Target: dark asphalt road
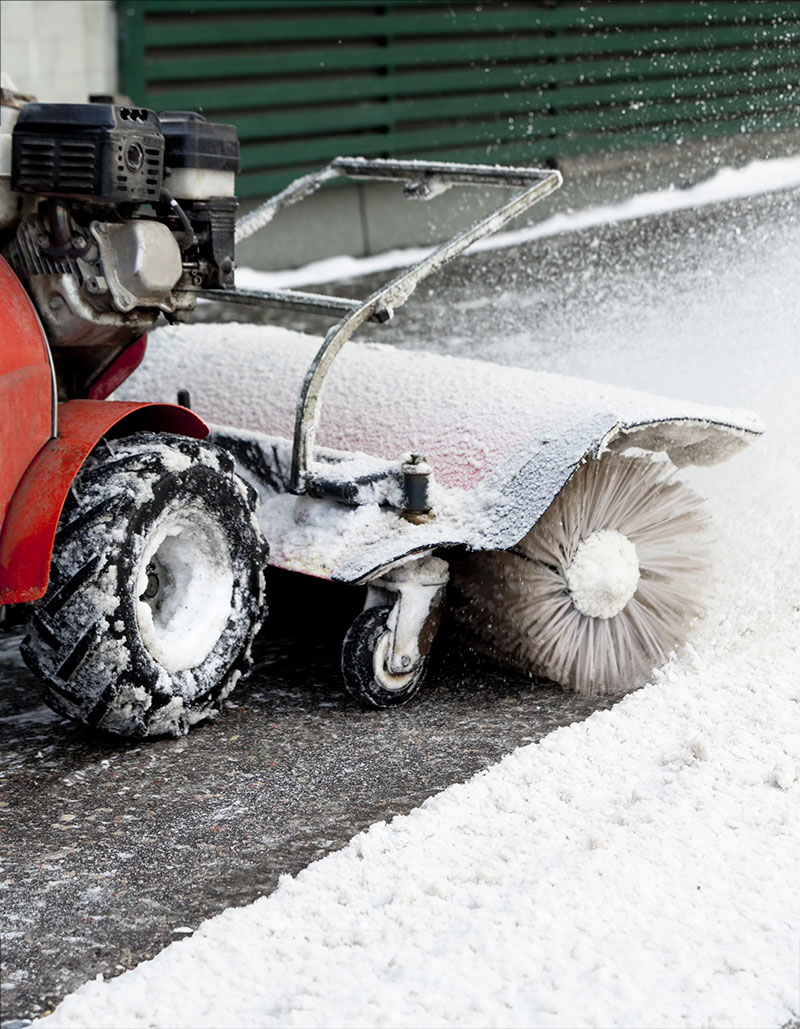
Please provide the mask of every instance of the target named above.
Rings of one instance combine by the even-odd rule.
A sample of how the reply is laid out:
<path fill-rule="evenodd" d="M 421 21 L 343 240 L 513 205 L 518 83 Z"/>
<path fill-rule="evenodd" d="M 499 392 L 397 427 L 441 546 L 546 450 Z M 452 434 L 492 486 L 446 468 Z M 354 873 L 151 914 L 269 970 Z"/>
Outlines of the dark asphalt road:
<path fill-rule="evenodd" d="M 597 704 L 515 677 L 460 653 L 453 642 L 443 638 L 423 697 L 410 708 L 384 713 L 361 712 L 343 693 L 337 670 L 341 636 L 360 605 L 356 591 L 284 576 L 272 582 L 270 619 L 257 645 L 257 668 L 219 721 L 195 728 L 187 739 L 134 744 L 97 738 L 47 712 L 36 682 L 15 655 L 15 638 L 0 636 L 0 842 L 2 906 L 0 1021 L 33 1017 L 96 973 L 112 975 L 154 954 L 181 932 L 231 905 L 244 904 L 275 887 L 278 878 L 345 844 L 360 828 L 413 808 L 427 797 L 563 724 L 586 717 Z M 691 361 L 685 398 L 733 403 L 718 386 L 715 363 L 697 344 L 706 327 L 702 306 L 674 302 L 684 282 L 687 296 L 712 295 L 721 268 L 736 267 L 745 291 L 751 268 L 796 232 L 800 197 L 795 191 L 550 238 L 519 250 L 475 255 L 422 288 L 398 317 L 394 330 L 375 337 L 406 345 L 424 339 L 434 349 L 659 390 L 658 370 L 650 371 L 652 348 L 674 347 L 677 361 Z M 793 288 L 787 274 L 776 282 L 772 312 L 779 317 L 781 290 Z M 358 296 L 374 288 L 375 279 L 343 287 Z M 681 356 L 681 331 L 686 334 L 689 357 Z M 669 280 L 673 297 L 662 297 L 664 278 Z"/>
<path fill-rule="evenodd" d="M 244 904 L 275 888 L 280 874 L 296 872 L 315 859 L 344 845 L 359 829 L 415 807 L 427 797 L 487 766 L 520 744 L 540 738 L 556 726 L 586 717 L 597 705 L 482 665 L 445 642 L 433 667 L 426 695 L 414 706 L 387 713 L 362 711 L 345 695 L 338 676 L 339 641 L 358 600 L 349 591 L 310 582 L 296 585 L 279 576 L 271 591 L 273 607 L 283 610 L 260 635 L 255 673 L 236 691 L 224 716 L 181 739 L 131 744 L 92 735 L 50 713 L 42 704 L 40 687 L 15 654 L 19 633 L 0 638 L 0 847 L 3 920 L 1 1009 L 3 1021 L 37 1016 L 96 973 L 113 975 L 158 952 L 185 929 L 230 906 Z"/>

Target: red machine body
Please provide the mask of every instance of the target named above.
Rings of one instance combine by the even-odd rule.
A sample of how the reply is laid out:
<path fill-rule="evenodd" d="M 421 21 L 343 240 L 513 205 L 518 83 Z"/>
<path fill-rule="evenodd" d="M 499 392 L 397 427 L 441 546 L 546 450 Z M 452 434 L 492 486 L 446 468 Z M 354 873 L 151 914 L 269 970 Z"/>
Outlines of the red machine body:
<path fill-rule="evenodd" d="M 16 487 L 29 464 L 53 433 L 54 402 L 53 376 L 47 342 L 36 312 L 25 290 L 5 260 L 0 259 L 0 386 L 0 525 L 4 524 L 7 508 Z"/>
<path fill-rule="evenodd" d="M 203 420 L 179 405 L 106 401 L 99 398 L 56 403 L 55 380 L 47 341 L 35 309 L 22 285 L 6 261 L 0 257 L 0 483 L 0 604 L 28 602 L 42 597 L 47 588 L 53 544 L 60 515 L 71 484 L 80 467 L 102 437 L 112 431 L 117 436 L 147 429 L 202 438 L 209 432 Z M 144 341 L 138 342 L 110 370 L 109 390 L 94 389 L 93 396 L 101 396 L 117 386 L 136 366 L 144 354 Z"/>

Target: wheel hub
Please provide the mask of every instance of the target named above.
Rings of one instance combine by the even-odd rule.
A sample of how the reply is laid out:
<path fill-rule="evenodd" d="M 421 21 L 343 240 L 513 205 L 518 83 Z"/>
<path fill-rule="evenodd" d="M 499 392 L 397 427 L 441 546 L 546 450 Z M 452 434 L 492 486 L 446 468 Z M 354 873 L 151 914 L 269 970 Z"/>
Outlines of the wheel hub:
<path fill-rule="evenodd" d="M 143 601 L 147 601 L 155 598 L 160 590 L 160 581 L 154 565 L 150 564 L 147 568 L 147 584 L 145 589 L 139 599 Z"/>
<path fill-rule="evenodd" d="M 415 670 L 406 673 L 396 674 L 389 670 L 389 660 L 391 649 L 391 633 L 387 631 L 377 641 L 374 652 L 374 670 L 376 678 L 385 689 L 392 692 L 400 691 L 406 688 L 414 678 Z"/>
<path fill-rule="evenodd" d="M 589 617 L 608 619 L 620 613 L 635 594 L 640 576 L 639 562 L 635 546 L 626 536 L 615 530 L 601 530 L 591 534 L 579 543 L 566 571 L 567 587 L 577 610 Z"/>
<path fill-rule="evenodd" d="M 222 530 L 202 505 L 187 508 L 169 508 L 153 528 L 145 546 L 138 580 L 136 613 L 143 642 L 155 659 L 171 673 L 199 666 L 213 649 L 231 614 L 234 579 L 229 550 Z"/>

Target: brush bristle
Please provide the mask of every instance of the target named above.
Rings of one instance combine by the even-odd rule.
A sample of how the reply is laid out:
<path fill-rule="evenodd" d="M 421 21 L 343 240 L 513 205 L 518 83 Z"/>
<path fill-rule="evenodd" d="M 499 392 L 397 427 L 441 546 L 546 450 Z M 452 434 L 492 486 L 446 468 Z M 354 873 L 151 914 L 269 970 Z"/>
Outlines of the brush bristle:
<path fill-rule="evenodd" d="M 512 551 L 470 554 L 453 567 L 454 613 L 477 648 L 522 671 L 551 680 L 585 694 L 623 693 L 641 684 L 685 637 L 687 627 L 702 610 L 701 593 L 707 570 L 706 519 L 700 498 L 671 475 L 670 465 L 647 458 L 606 454 L 600 459 L 587 459 L 578 469 L 538 523 Z M 613 529 L 634 544 L 641 574 L 634 594 L 621 611 L 609 617 L 591 617 L 579 611 L 567 585 L 567 571 L 578 547 L 590 534 Z"/>

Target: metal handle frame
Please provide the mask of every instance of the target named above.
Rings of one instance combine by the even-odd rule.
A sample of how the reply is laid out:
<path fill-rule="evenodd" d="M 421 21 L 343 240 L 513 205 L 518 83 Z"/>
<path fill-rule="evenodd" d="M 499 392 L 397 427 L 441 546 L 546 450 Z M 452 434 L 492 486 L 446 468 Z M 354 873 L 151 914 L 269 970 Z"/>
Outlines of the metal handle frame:
<path fill-rule="evenodd" d="M 448 263 L 477 241 L 502 229 L 508 222 L 559 188 L 563 177 L 554 170 L 464 164 L 431 161 L 348 158 L 339 157 L 321 171 L 302 177 L 237 222 L 236 240 L 244 239 L 268 223 L 278 211 L 306 197 L 334 178 L 341 176 L 362 180 L 404 181 L 406 196 L 427 200 L 453 185 L 521 187 L 522 191 L 429 252 L 424 258 L 400 273 L 362 302 L 318 295 L 281 291 L 240 293 L 240 302 L 264 302 L 345 315 L 327 334 L 306 374 L 297 403 L 289 491 L 295 494 L 305 494 L 311 471 L 315 435 L 319 421 L 323 388 L 331 366 L 345 343 L 368 320 L 385 321 L 407 300 L 422 280 Z"/>

